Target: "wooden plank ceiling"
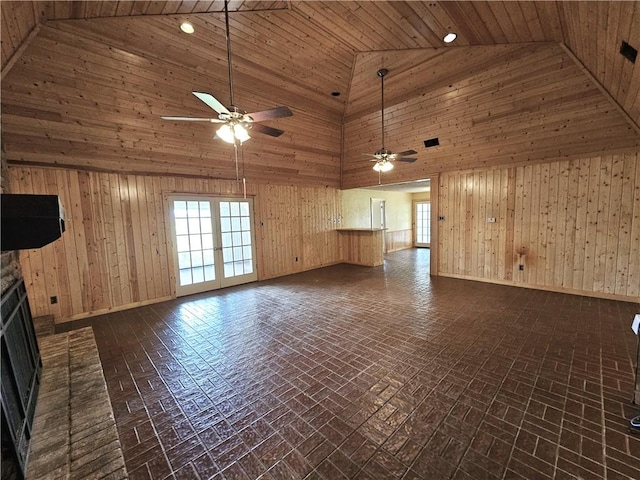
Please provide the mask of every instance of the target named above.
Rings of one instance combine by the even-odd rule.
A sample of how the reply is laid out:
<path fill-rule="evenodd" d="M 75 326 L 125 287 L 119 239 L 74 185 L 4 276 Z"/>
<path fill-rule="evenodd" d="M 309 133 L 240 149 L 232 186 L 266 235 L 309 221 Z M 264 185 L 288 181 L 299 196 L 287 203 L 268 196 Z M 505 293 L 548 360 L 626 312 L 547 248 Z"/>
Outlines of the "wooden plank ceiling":
<path fill-rule="evenodd" d="M 283 183 L 353 187 L 379 183 L 362 153 L 374 153 L 381 141 L 379 67 L 391 70 L 385 81 L 385 135 L 392 150 L 413 148 L 419 152 L 415 165 L 399 165 L 385 181 L 410 181 L 443 171 L 585 156 L 640 147 L 640 69 L 618 53 L 622 41 L 640 46 L 640 2 L 369 2 L 233 1 L 229 3 L 235 101 L 240 109 L 255 111 L 279 105 L 289 105 L 295 116 L 266 123 L 287 132 L 277 139 L 257 134 L 239 150 L 239 169 L 248 179 Z M 236 178 L 233 148 L 213 139 L 213 125 L 162 121 L 160 115 L 210 116 L 212 112 L 190 93 L 195 90 L 209 92 L 228 105 L 229 91 L 223 1 L 2 2 L 2 135 L 9 163 L 65 165 L 85 169 Z M 197 29 L 192 36 L 179 32 L 178 23 L 188 19 Z M 434 150 L 424 149 L 422 140 L 436 135 L 442 144 Z M 459 34 L 453 45 L 445 45 L 441 39 L 448 30 Z"/>

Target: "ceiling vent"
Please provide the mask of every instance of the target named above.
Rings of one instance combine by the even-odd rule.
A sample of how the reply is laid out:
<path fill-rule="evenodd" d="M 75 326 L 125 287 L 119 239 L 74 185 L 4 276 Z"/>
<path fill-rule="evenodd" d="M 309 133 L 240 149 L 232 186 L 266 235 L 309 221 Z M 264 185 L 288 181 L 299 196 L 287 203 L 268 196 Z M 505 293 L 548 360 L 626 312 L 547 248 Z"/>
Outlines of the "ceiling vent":
<path fill-rule="evenodd" d="M 439 140 L 436 136 L 435 138 L 425 140 L 424 143 L 425 148 L 434 147 L 439 145 Z"/>
<path fill-rule="evenodd" d="M 623 41 L 620 48 L 620 52 L 624 57 L 630 61 L 635 64 L 636 59 L 637 55 L 637 49 L 636 49 L 627 43 L 628 42 Z"/>

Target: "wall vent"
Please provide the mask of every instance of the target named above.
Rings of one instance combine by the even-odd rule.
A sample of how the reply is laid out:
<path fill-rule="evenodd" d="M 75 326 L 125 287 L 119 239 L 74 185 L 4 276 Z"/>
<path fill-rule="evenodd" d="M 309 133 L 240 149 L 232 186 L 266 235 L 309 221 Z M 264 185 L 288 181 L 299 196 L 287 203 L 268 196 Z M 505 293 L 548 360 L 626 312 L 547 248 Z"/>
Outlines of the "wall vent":
<path fill-rule="evenodd" d="M 637 55 L 637 49 L 636 49 L 627 43 L 628 42 L 623 41 L 620 48 L 620 53 L 627 59 L 633 63 L 635 63 Z"/>
<path fill-rule="evenodd" d="M 436 138 L 429 139 L 424 141 L 424 145 L 426 149 L 427 148 L 437 146 L 439 145 L 439 140 L 436 136 Z"/>

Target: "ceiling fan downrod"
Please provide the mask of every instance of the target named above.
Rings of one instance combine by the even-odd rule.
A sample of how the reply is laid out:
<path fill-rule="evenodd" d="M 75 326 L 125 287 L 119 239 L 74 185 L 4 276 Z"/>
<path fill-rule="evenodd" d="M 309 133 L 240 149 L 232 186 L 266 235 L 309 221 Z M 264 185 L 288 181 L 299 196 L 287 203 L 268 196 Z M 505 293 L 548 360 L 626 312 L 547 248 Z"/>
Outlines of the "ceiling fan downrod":
<path fill-rule="evenodd" d="M 233 90 L 232 62 L 231 46 L 230 31 L 229 23 L 228 6 L 228 0 L 225 0 L 224 4 L 225 20 L 226 42 L 227 50 L 228 72 L 229 83 L 230 97 L 230 106 L 235 110 L 235 106 Z"/>
<path fill-rule="evenodd" d="M 381 78 L 381 116 L 382 136 L 381 134 L 382 142 L 382 152 L 386 152 L 385 143 L 384 120 L 384 78 L 388 71 L 387 69 L 382 68 L 377 71 L 377 75 Z"/>

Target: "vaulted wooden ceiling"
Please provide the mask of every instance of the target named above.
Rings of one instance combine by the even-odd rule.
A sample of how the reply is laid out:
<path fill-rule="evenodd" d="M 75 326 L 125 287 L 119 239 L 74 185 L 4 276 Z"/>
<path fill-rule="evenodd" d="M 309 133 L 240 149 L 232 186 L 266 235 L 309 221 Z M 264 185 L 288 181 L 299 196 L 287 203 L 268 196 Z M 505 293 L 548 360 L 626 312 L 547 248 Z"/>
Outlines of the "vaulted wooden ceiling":
<path fill-rule="evenodd" d="M 640 2 L 378 2 L 230 1 L 230 27 L 236 105 L 248 112 L 287 104 L 295 116 L 267 123 L 287 131 L 279 139 L 256 135 L 240 149 L 240 167 L 246 178 L 289 183 L 352 187 L 376 184 L 378 180 L 364 154 L 381 148 L 380 85 L 376 71 L 383 66 L 391 71 L 385 80 L 385 134 L 390 150 L 418 149 L 418 161 L 412 165 L 399 165 L 384 181 L 409 181 L 442 171 L 594 155 L 604 152 L 638 149 L 640 142 L 640 68 L 618 53 L 623 40 L 636 48 L 640 45 Z M 160 115 L 210 116 L 211 111 L 190 93 L 195 90 L 210 92 L 226 104 L 229 99 L 223 1 L 2 2 L 2 136 L 8 162 L 68 166 L 90 169 L 235 178 L 233 149 L 213 139 L 212 125 L 162 121 Z M 192 36 L 179 32 L 178 23 L 189 19 L 197 30 Z M 422 141 L 437 136 L 441 146 L 425 150 Z M 452 46 L 441 42 L 448 30 L 459 34 Z"/>

